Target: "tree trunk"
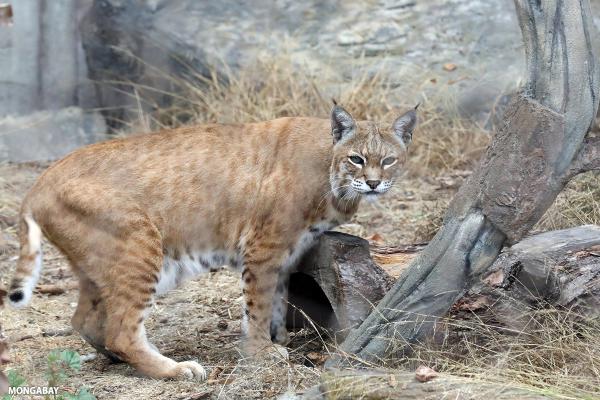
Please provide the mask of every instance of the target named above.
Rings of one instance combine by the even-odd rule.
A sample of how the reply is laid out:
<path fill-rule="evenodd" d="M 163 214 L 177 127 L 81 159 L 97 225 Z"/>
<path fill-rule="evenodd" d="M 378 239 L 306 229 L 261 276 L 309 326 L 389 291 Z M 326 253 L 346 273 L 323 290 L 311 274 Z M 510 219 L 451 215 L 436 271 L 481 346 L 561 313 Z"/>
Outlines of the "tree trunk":
<path fill-rule="evenodd" d="M 591 42 L 595 32 L 588 0 L 514 0 L 524 41 L 527 63 L 527 82 L 512 102 L 504 117 L 504 125 L 495 135 L 477 170 L 463 186 L 449 207 L 442 227 L 433 240 L 409 267 L 366 320 L 350 334 L 341 346 L 341 353 L 329 360 L 327 367 L 338 367 L 356 360 L 365 363 L 373 363 L 410 348 L 410 344 L 419 341 L 429 334 L 436 321 L 467 291 L 474 279 L 492 264 L 505 243 L 513 244 L 525 235 L 549 207 L 570 178 L 586 169 L 598 168 L 598 141 L 583 141 L 592 124 L 598 107 L 600 72 Z"/>

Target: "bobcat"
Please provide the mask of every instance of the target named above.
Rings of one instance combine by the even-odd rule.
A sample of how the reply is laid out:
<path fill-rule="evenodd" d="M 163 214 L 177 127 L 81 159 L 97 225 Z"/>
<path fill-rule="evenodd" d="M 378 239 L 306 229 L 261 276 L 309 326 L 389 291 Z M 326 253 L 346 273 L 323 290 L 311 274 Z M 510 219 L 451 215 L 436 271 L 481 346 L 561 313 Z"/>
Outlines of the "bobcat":
<path fill-rule="evenodd" d="M 266 122 L 237 125 L 206 125 L 180 128 L 153 134 L 128 137 L 87 146 L 72 153 L 46 170 L 23 200 L 19 227 L 20 255 L 9 291 L 9 302 L 16 307 L 27 305 L 41 270 L 41 239 L 42 233 L 66 256 L 79 280 L 79 301 L 71 323 L 87 342 L 106 355 L 127 362 L 143 374 L 153 378 L 206 379 L 206 371 L 195 361 L 177 362 L 164 356 L 147 341 L 143 321 L 154 297 L 203 272 L 226 265 L 241 272 L 244 301 L 244 350 L 254 356 L 273 342 L 286 344 L 285 317 L 288 277 L 298 259 L 320 234 L 350 218 L 356 210 L 362 197 L 376 197 L 392 187 L 404 161 L 416 122 L 416 108 L 397 118 L 390 128 L 385 129 L 370 121 L 356 122 L 348 112 L 334 102 L 330 120 L 311 118 L 282 118 Z"/>

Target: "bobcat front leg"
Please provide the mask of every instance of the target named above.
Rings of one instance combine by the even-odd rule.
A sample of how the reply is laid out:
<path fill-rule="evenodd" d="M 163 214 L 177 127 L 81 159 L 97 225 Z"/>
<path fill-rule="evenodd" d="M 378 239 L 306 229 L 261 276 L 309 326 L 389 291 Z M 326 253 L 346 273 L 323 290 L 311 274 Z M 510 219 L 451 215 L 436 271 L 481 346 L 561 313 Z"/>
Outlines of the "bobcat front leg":
<path fill-rule="evenodd" d="M 276 290 L 280 267 L 284 252 L 275 250 L 273 245 L 266 244 L 258 245 L 258 244 L 247 249 L 244 258 L 244 267 L 242 273 L 242 282 L 245 304 L 243 326 L 246 336 L 243 350 L 249 355 L 254 356 L 265 353 L 274 348 L 271 342 L 270 328 L 272 317 L 273 298 Z"/>
<path fill-rule="evenodd" d="M 289 342 L 289 335 L 286 327 L 286 323 L 288 306 L 288 296 L 290 275 L 290 271 L 284 268 L 279 272 L 277 285 L 273 299 L 272 312 L 272 319 L 270 325 L 270 330 L 271 340 L 275 343 L 285 345 Z"/>

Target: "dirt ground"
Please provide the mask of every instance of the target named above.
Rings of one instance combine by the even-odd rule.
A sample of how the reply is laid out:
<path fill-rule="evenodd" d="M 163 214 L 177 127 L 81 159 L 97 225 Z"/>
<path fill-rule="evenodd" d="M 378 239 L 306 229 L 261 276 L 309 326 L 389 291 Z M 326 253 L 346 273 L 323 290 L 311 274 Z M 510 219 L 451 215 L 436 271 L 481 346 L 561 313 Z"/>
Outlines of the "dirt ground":
<path fill-rule="evenodd" d="M 63 294 L 51 295 L 35 293 L 30 307 L 18 311 L 6 306 L 0 310 L 0 318 L 3 333 L 9 340 L 13 368 L 26 378 L 29 385 L 44 385 L 48 353 L 54 349 L 73 349 L 85 358 L 80 371 L 71 374 L 64 389 L 72 392 L 81 387 L 87 387 L 99 399 L 255 399 L 272 398 L 287 392 L 297 393 L 317 382 L 328 349 L 335 345 L 309 329 L 293 333 L 290 345 L 290 360 L 259 366 L 245 362 L 238 351 L 240 337 L 241 291 L 236 274 L 227 271 L 210 274 L 189 282 L 156 301 L 146 323 L 149 338 L 165 355 L 176 360 L 196 359 L 209 370 L 209 380 L 203 383 L 152 380 L 136 376 L 135 370 L 124 364 L 114 364 L 98 354 L 70 328 L 70 320 L 77 302 L 76 281 L 62 255 L 46 242 L 44 246 L 44 267 L 39 284 L 57 285 L 67 289 Z M 406 178 L 397 184 L 393 192 L 374 204 L 363 204 L 355 219 L 339 229 L 385 244 L 399 244 L 423 241 L 436 226 L 439 213 L 464 177 L 454 176 L 440 179 Z M 4 252 L 0 251 L 0 272 L 2 286 L 7 287 L 15 265 L 17 246 L 15 226 L 20 200 L 46 166 L 35 164 L 0 164 L 0 234 L 4 236 Z"/>

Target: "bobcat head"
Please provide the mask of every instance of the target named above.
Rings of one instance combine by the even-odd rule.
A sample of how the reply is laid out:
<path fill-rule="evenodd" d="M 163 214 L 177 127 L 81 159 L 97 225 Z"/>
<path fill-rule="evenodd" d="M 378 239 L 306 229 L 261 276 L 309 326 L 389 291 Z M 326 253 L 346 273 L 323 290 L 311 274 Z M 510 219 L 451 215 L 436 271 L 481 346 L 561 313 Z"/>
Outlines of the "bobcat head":
<path fill-rule="evenodd" d="M 338 198 L 352 200 L 364 195 L 368 199 L 373 199 L 377 196 L 386 192 L 392 187 L 406 160 L 406 150 L 412 139 L 412 133 L 416 123 L 416 110 L 418 106 L 397 118 L 389 128 L 384 128 L 371 121 L 364 121 L 356 122 L 348 112 L 334 101 L 334 106 L 331 113 L 332 132 L 334 144 L 334 154 L 330 172 L 330 181 L 334 195 Z"/>

